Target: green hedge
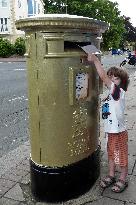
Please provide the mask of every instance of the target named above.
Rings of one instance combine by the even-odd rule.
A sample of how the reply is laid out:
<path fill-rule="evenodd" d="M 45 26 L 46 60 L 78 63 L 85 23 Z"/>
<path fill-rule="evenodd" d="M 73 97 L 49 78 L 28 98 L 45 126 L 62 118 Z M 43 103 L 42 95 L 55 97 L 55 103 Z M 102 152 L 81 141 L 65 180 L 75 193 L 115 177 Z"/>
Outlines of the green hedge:
<path fill-rule="evenodd" d="M 15 53 L 16 54 L 21 56 L 25 54 L 26 50 L 25 45 L 25 40 L 24 39 L 20 37 L 21 38 L 17 38 L 14 45 Z"/>
<path fill-rule="evenodd" d="M 23 38 L 19 37 L 19 39 L 18 37 L 13 45 L 9 40 L 1 38 L 0 39 L 0 57 L 9 57 L 13 55 L 23 56 L 24 55 L 26 51 L 25 44 L 25 40 Z"/>

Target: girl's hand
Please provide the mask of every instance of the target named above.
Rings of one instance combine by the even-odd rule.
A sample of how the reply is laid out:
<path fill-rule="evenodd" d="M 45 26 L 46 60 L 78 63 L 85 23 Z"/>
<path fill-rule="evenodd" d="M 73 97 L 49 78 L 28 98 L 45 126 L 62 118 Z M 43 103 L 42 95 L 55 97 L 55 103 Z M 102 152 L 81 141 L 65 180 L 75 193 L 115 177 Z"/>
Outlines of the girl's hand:
<path fill-rule="evenodd" d="M 96 69 L 98 74 L 101 79 L 110 90 L 111 87 L 111 83 L 112 83 L 109 77 L 108 77 L 106 72 L 102 66 L 100 61 L 96 55 L 92 54 L 88 54 L 88 60 L 91 64 L 91 62 L 94 63 Z"/>

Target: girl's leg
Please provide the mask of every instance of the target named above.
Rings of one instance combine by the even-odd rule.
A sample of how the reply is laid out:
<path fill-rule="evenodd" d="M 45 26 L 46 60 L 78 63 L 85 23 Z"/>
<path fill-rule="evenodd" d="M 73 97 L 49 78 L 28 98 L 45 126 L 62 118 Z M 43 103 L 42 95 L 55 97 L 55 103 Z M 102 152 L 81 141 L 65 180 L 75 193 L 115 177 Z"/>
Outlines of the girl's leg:
<path fill-rule="evenodd" d="M 126 166 L 124 167 L 120 167 L 121 171 L 120 178 L 118 178 L 122 180 L 125 181 L 128 174 L 128 167 Z"/>
<path fill-rule="evenodd" d="M 126 179 L 128 174 L 128 142 L 127 144 L 128 140 L 128 137 L 127 132 L 123 132 L 121 133 L 120 134 L 118 139 L 119 151 L 119 155 L 120 169 L 121 173 L 119 178 L 117 182 L 113 185 L 112 190 L 113 191 L 117 193 L 119 193 L 125 190 L 125 189 L 128 185 L 128 183 Z"/>
<path fill-rule="evenodd" d="M 108 164 L 109 168 L 109 175 L 113 177 L 114 177 L 115 173 L 115 165 L 114 160 L 110 159 L 109 160 Z"/>
<path fill-rule="evenodd" d="M 116 145 L 117 143 L 118 145 L 118 141 L 116 144 L 117 139 L 117 138 L 116 134 L 108 133 L 107 151 L 108 155 L 108 176 L 107 176 L 103 179 L 101 181 L 100 186 L 103 187 L 107 187 L 107 183 L 108 185 L 113 183 L 114 181 L 115 183 L 115 166 L 116 168 L 115 161 L 115 155 Z"/>
<path fill-rule="evenodd" d="M 113 176 L 114 178 L 115 172 L 115 168 L 114 153 L 114 149 L 115 145 L 113 144 L 115 144 L 114 140 L 115 142 L 115 137 L 111 135 L 113 134 L 108 134 L 107 150 L 108 156 L 108 167 L 109 171 L 108 171 L 110 176 Z"/>
<path fill-rule="evenodd" d="M 124 181 L 125 181 L 128 174 L 128 135 L 127 131 L 120 133 L 118 144 L 119 142 L 120 161 L 119 159 L 120 163 L 120 165 L 121 173 L 119 179 L 123 180 Z"/>
<path fill-rule="evenodd" d="M 128 172 L 128 167 L 126 166 L 124 167 L 120 167 L 121 171 L 121 173 L 119 178 L 117 182 L 113 185 L 112 190 L 113 191 L 117 193 L 119 193 L 125 190 L 125 189 L 128 185 L 128 183 L 126 179 Z"/>
<path fill-rule="evenodd" d="M 101 180 L 100 185 L 103 189 L 104 188 L 108 187 L 112 184 L 115 183 L 115 176 L 114 178 L 115 170 L 115 165 L 114 160 L 109 160 L 108 164 L 109 168 L 108 174 L 109 173 L 106 177 Z"/>

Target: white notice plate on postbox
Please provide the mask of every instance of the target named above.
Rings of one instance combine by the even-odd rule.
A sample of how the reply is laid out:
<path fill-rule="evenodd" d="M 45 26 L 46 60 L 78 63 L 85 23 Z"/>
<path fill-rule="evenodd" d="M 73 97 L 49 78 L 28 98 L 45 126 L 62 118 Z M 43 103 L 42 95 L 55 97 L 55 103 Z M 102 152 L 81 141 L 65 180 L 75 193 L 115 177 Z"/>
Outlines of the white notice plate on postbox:
<path fill-rule="evenodd" d="M 76 99 L 78 100 L 82 99 L 86 99 L 88 96 L 88 85 L 89 77 L 88 73 L 77 73 L 76 76 Z"/>

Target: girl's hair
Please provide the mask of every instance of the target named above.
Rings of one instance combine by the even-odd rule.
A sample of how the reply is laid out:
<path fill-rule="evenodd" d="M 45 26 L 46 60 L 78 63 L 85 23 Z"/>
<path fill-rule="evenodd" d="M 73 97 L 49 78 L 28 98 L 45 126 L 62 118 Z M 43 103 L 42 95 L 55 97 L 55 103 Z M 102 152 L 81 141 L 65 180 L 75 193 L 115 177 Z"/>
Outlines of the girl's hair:
<path fill-rule="evenodd" d="M 128 73 L 124 70 L 120 68 L 116 67 L 112 67 L 107 71 L 107 75 L 110 76 L 114 75 L 115 77 L 119 77 L 121 80 L 120 87 L 125 91 L 127 91 L 128 86 L 130 81 L 129 78 Z"/>

